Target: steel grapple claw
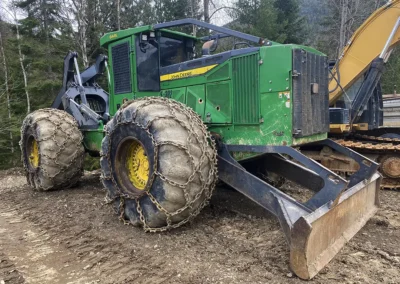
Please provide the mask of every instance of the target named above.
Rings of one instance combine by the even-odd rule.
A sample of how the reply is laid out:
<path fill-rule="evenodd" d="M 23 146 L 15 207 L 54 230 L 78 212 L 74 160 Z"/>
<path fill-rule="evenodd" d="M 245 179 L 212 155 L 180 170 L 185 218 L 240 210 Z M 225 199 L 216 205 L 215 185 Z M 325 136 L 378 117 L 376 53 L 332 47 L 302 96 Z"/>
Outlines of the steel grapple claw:
<path fill-rule="evenodd" d="M 341 146 L 330 140 L 325 140 L 317 143 L 323 146 L 327 146 L 355 160 L 359 165 L 359 170 L 347 180 L 342 178 L 313 160 L 305 156 L 293 148 L 285 146 L 262 146 L 220 145 L 218 162 L 219 178 L 273 214 L 277 217 L 284 232 L 290 248 L 290 267 L 297 276 L 303 279 L 310 279 L 315 276 L 366 223 L 376 213 L 378 206 L 378 194 L 380 186 L 381 176 L 376 173 L 379 165 L 349 149 Z M 315 192 L 307 202 L 301 203 L 254 175 L 254 166 L 260 169 L 277 174 Z M 233 152 L 259 153 L 259 155 L 239 163 L 229 154 Z"/>

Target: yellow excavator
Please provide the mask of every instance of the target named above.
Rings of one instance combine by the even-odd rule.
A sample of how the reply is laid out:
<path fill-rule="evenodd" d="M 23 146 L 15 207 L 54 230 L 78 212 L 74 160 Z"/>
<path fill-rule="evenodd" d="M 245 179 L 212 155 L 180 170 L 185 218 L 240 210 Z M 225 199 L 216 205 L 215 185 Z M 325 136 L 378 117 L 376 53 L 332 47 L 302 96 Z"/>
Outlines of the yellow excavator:
<path fill-rule="evenodd" d="M 381 187 L 386 188 L 400 188 L 400 115 L 389 120 L 384 120 L 384 112 L 382 91 L 379 83 L 387 62 L 393 50 L 400 43 L 400 0 L 392 0 L 374 12 L 353 35 L 343 50 L 340 56 L 331 67 L 330 90 L 329 100 L 330 108 L 330 137 L 340 144 L 356 151 L 380 163 L 380 172 L 384 176 Z M 344 175 L 351 174 L 357 171 L 359 167 L 354 161 L 327 148 L 317 149 L 303 149 L 307 154 L 318 160 L 325 166 Z"/>

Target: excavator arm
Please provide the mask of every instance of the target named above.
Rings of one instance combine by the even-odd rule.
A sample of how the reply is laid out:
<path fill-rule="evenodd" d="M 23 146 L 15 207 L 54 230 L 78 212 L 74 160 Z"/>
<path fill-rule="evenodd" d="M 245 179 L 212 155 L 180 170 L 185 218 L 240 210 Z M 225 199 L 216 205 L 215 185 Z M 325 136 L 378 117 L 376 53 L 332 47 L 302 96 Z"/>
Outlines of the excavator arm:
<path fill-rule="evenodd" d="M 389 55 L 391 50 L 400 42 L 400 31 L 399 27 L 400 21 L 400 0 L 392 0 L 372 14 L 354 34 L 344 49 L 338 61 L 332 71 L 333 77 L 330 82 L 329 87 L 331 91 L 329 98 L 330 106 L 334 106 L 335 102 L 342 96 L 344 92 L 348 89 L 360 78 L 367 72 L 370 67 L 372 62 L 377 59 L 386 60 Z"/>
<path fill-rule="evenodd" d="M 400 159 L 398 153 L 400 130 L 397 124 L 390 125 L 384 121 L 384 103 L 379 82 L 384 71 L 385 65 L 393 50 L 400 42 L 400 0 L 391 0 L 372 14 L 353 35 L 343 50 L 331 72 L 331 80 L 329 84 L 330 93 L 329 97 L 330 113 L 330 137 L 336 138 L 338 143 L 372 159 L 380 164 L 380 172 L 383 176 L 382 188 L 400 188 Z M 319 161 L 328 168 L 334 171 L 349 174 L 358 168 L 353 166 L 352 160 L 339 155 L 313 149 L 308 155 Z M 393 114 L 391 119 L 398 119 L 398 115 Z"/>

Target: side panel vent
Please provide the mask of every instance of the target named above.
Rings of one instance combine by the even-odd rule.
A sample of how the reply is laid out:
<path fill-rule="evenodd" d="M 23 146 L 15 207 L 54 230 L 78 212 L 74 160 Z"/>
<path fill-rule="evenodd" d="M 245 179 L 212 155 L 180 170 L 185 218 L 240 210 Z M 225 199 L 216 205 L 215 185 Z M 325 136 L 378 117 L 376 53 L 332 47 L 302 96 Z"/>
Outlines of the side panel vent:
<path fill-rule="evenodd" d="M 314 54 L 301 49 L 294 49 L 293 53 L 293 135 L 296 137 L 303 137 L 321 133 L 325 133 L 329 131 L 329 105 L 328 82 L 328 70 L 327 57 Z"/>
<path fill-rule="evenodd" d="M 259 73 L 258 54 L 254 54 L 232 59 L 232 63 L 234 107 L 234 124 L 259 124 L 260 116 L 260 105 L 259 82 Z"/>
<path fill-rule="evenodd" d="M 129 46 L 129 42 L 125 42 L 112 47 L 112 66 L 114 78 L 114 93 L 117 94 L 129 93 L 132 92 L 131 75 L 130 57 Z"/>

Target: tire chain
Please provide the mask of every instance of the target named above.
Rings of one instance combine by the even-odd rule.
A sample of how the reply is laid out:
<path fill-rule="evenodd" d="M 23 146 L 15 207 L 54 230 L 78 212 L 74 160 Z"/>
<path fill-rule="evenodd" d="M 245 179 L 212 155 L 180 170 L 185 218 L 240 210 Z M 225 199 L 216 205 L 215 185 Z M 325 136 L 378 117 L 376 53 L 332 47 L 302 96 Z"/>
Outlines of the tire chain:
<path fill-rule="evenodd" d="M 217 170 L 217 153 L 215 140 L 210 135 L 202 121 L 198 115 L 191 109 L 182 103 L 159 97 L 145 97 L 129 101 L 124 103 L 116 115 L 117 124 L 113 126 L 113 131 L 109 131 L 109 127 L 106 124 L 105 131 L 110 138 L 118 125 L 124 125 L 133 124 L 143 129 L 151 138 L 155 153 L 154 160 L 158 161 L 158 148 L 162 145 L 171 145 L 179 148 L 185 151 L 194 165 L 194 158 L 190 153 L 187 147 L 170 141 L 156 142 L 149 129 L 151 125 L 155 120 L 162 119 L 172 119 L 176 121 L 190 133 L 187 140 L 187 144 L 191 143 L 189 138 L 193 135 L 201 147 L 202 151 L 202 155 L 197 167 L 193 171 L 186 183 L 182 184 L 177 183 L 169 179 L 157 170 L 157 162 L 154 163 L 153 174 L 146 185 L 145 193 L 156 207 L 167 216 L 167 225 L 163 227 L 155 228 L 150 227 L 146 222 L 140 203 L 140 197 L 134 197 L 122 192 L 110 171 L 110 176 L 100 176 L 104 180 L 111 180 L 114 186 L 117 191 L 117 195 L 112 197 L 107 194 L 105 199 L 107 203 L 111 203 L 120 198 L 119 209 L 119 219 L 125 224 L 132 224 L 125 220 L 125 198 L 136 200 L 136 209 L 144 230 L 151 233 L 161 232 L 180 227 L 194 218 L 208 204 L 218 179 Z M 156 175 L 162 180 L 173 186 L 177 186 L 183 190 L 186 201 L 186 205 L 174 212 L 168 212 L 156 199 L 149 191 L 149 185 L 152 185 Z M 187 191 L 187 185 L 192 182 L 198 172 L 205 158 L 209 159 L 211 168 L 209 174 L 208 179 L 214 178 L 213 183 L 208 187 L 201 174 L 199 174 L 203 187 L 195 196 L 193 200 L 188 202 L 189 198 L 189 194 Z M 170 115 L 166 116 L 158 116 L 148 121 L 146 125 L 142 125 L 134 121 L 139 111 L 150 104 L 164 102 L 170 111 Z M 198 200 L 204 192 L 206 195 L 204 201 L 186 218 L 175 224 L 172 224 L 171 217 L 179 214 L 187 209 L 191 209 L 193 204 Z M 135 110 L 130 120 L 123 121 L 122 116 L 122 111 L 130 105 L 139 101 L 144 101 L 144 103 L 138 106 Z M 198 135 L 194 129 L 195 122 L 200 125 L 204 125 L 201 129 L 205 138 L 211 145 L 213 152 L 211 156 L 206 150 L 207 146 Z M 185 122 L 181 120 L 174 114 L 177 107 L 189 118 L 189 129 Z M 110 157 L 101 152 L 101 157 L 107 159 L 109 169 L 112 170 Z M 111 153 L 111 144 L 109 140 L 107 153 Z"/>
<path fill-rule="evenodd" d="M 49 174 L 45 168 L 39 165 L 37 171 L 42 171 L 44 177 L 48 178 L 50 181 L 54 181 L 55 178 L 66 171 L 71 165 L 76 163 L 77 159 L 81 157 L 78 150 L 69 164 L 60 164 L 57 159 L 62 150 L 64 150 L 72 135 L 71 130 L 74 127 L 79 127 L 76 121 L 72 116 L 73 123 L 69 129 L 61 129 L 60 124 L 50 119 L 53 115 L 57 116 L 63 123 L 68 123 L 66 119 L 59 114 L 55 109 L 49 108 L 44 108 L 31 113 L 25 118 L 21 127 L 21 139 L 19 143 L 22 155 L 24 153 L 23 137 L 25 136 L 25 130 L 29 128 L 33 128 L 37 126 L 38 122 L 42 121 L 46 121 L 55 125 L 53 134 L 46 138 L 38 139 L 35 132 L 33 135 L 38 144 L 39 152 L 40 154 L 52 160 L 59 167 L 59 171 L 52 175 Z M 55 159 L 46 154 L 41 153 L 40 152 L 40 142 L 51 140 L 60 148 L 55 153 Z M 66 177 L 66 182 L 60 185 L 60 187 L 65 187 L 73 177 L 82 172 L 82 168 L 78 167 Z M 55 139 L 58 130 L 61 130 L 62 132 L 67 133 L 67 137 L 60 146 Z M 35 184 L 31 179 L 31 175 L 32 173 L 24 159 L 21 155 L 24 168 L 28 179 L 28 183 Z M 34 118 L 34 114 L 38 112 L 46 113 L 49 115 L 36 119 Z M 77 150 L 82 144 L 83 136 L 79 131 L 80 138 L 76 145 Z M 40 189 L 45 191 L 53 187 L 51 186 L 45 186 L 40 183 L 39 188 Z"/>

